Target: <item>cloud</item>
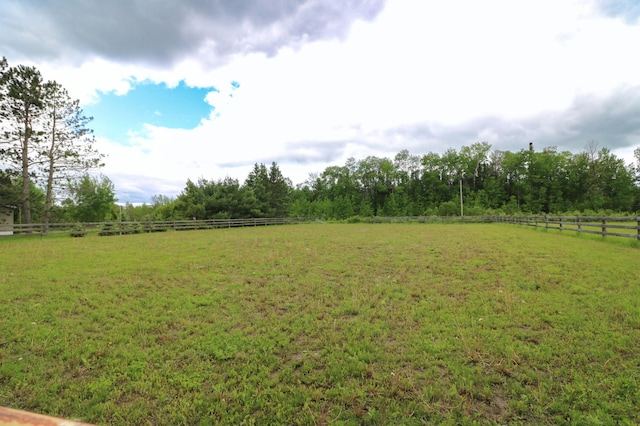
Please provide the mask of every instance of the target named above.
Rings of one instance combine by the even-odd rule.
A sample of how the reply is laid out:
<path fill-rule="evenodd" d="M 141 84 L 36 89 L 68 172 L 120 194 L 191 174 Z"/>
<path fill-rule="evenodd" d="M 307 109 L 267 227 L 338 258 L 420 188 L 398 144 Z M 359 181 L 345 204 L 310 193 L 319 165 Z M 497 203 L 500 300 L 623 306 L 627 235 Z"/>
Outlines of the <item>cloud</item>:
<path fill-rule="evenodd" d="M 571 106 L 564 114 L 566 126 L 563 133 L 566 141 L 566 146 L 571 147 L 576 146 L 583 138 L 588 136 L 590 140 L 595 140 L 611 149 L 626 148 L 640 143 L 640 86 L 622 86 L 606 96 L 591 94 L 584 94 L 576 98 Z M 562 128 L 559 122 L 556 128 Z"/>
<path fill-rule="evenodd" d="M 587 93 L 577 96 L 566 109 L 545 111 L 522 118 L 508 118 L 492 115 L 475 118 L 452 126 L 426 122 L 389 129 L 385 133 L 388 141 L 393 145 L 392 140 L 402 141 L 394 148 L 415 147 L 422 154 L 429 150 L 441 152 L 450 147 L 458 148 L 476 142 L 485 141 L 491 144 L 493 149 L 517 151 L 528 147 L 528 143 L 533 142 L 536 149 L 553 146 L 561 150 L 576 152 L 583 150 L 589 141 L 595 141 L 601 146 L 620 151 L 628 150 L 640 143 L 640 85 L 621 87 L 605 95 Z"/>
<path fill-rule="evenodd" d="M 54 78 L 84 102 L 94 101 L 104 93 L 126 94 L 140 82 L 209 89 L 205 101 L 211 113 L 187 129 L 170 129 L 169 123 L 154 119 L 123 140 L 102 140 L 101 150 L 110 155 L 104 173 L 132 196 L 147 198 L 126 201 L 145 201 L 153 194 L 175 195 L 188 179 L 234 177 L 242 181 L 255 163 L 277 161 L 285 175 L 297 183 L 331 165 L 343 165 L 348 157 L 361 159 L 371 155 L 392 157 L 405 148 L 413 154 L 435 153 L 485 140 L 498 150 L 513 150 L 556 146 L 562 150 L 580 151 L 591 140 L 627 156 L 639 142 L 640 63 L 634 54 L 640 35 L 636 2 L 617 0 L 522 0 L 463 0 L 454 2 L 361 0 L 189 1 L 114 0 L 101 2 L 38 0 L 7 0 L 0 2 L 0 50 L 12 63 L 35 64 L 47 78 Z M 105 123 L 122 124 L 107 113 Z M 166 108 L 153 107 L 167 117 L 172 114 Z"/>
<path fill-rule="evenodd" d="M 140 63 L 167 68 L 186 58 L 196 56 L 211 64 L 225 63 L 231 55 L 259 52 L 274 55 L 279 49 L 325 38 L 344 38 L 355 19 L 371 20 L 380 12 L 383 6 L 383 0 L 346 0 L 338 2 L 315 0 L 282 0 L 265 2 L 261 0 L 236 1 L 166 0 L 120 0 L 98 1 L 72 0 L 7 0 L 0 5 L 0 49 L 14 61 L 37 57 L 63 61 L 73 60 L 81 62 L 92 56 L 117 62 Z"/>
<path fill-rule="evenodd" d="M 431 152 L 442 153 L 449 148 L 459 149 L 477 142 L 487 141 L 494 150 L 508 150 L 513 152 L 528 148 L 531 141 L 537 151 L 554 145 L 561 151 L 581 152 L 591 140 L 630 161 L 633 149 L 640 140 L 640 85 L 623 87 L 605 95 L 586 93 L 579 96 L 566 108 L 546 111 L 520 118 L 492 115 L 471 118 L 452 124 L 426 119 L 412 123 L 381 128 L 353 125 L 316 133 L 323 138 L 310 139 L 303 131 L 287 129 L 278 121 L 273 127 L 268 120 L 247 124 L 238 113 L 246 110 L 233 103 L 222 116 L 203 121 L 196 129 L 191 130 L 146 126 L 145 132 L 131 139 L 129 147 L 103 140 L 99 150 L 110 154 L 105 172 L 114 181 L 121 201 L 147 202 L 153 194 L 177 195 L 188 179 L 220 179 L 228 175 L 243 182 L 254 164 L 277 162 L 285 176 L 291 178 L 294 184 L 303 182 L 310 173 L 320 173 L 329 165 L 344 165 L 349 156 L 359 160 L 371 155 L 392 158 L 404 148 L 417 156 Z M 246 101 L 238 91 L 240 104 Z M 133 170 L 139 170 L 140 176 L 134 175 Z"/>

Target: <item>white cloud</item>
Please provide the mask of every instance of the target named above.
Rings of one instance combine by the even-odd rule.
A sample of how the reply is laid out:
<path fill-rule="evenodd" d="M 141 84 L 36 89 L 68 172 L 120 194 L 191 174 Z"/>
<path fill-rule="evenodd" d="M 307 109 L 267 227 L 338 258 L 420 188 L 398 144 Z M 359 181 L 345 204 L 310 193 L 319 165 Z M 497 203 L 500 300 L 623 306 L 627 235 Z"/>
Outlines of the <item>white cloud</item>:
<path fill-rule="evenodd" d="M 303 9 L 252 29 L 251 24 L 234 32 L 245 47 L 233 50 L 230 39 L 221 40 L 228 49 L 223 62 L 211 56 L 222 51 L 214 39 L 206 39 L 192 54 L 178 55 L 162 66 L 89 54 L 81 65 L 44 62 L 43 73 L 57 79 L 85 102 L 95 101 L 96 91 L 127 93 L 132 81 L 166 82 L 171 88 L 183 80 L 190 86 L 218 88 L 205 98 L 216 109 L 192 131 L 147 126 L 145 132 L 132 136 L 128 142 L 100 140 L 102 149 L 110 154 L 105 173 L 133 194 L 137 184 L 130 181 L 138 175 L 146 194 L 184 186 L 185 179 L 235 177 L 243 180 L 254 162 L 278 161 L 285 175 L 300 183 L 309 172 L 320 172 L 329 164 L 342 164 L 348 156 L 391 155 L 406 147 L 424 153 L 484 140 L 505 149 L 522 149 L 530 140 L 573 148 L 597 136 L 600 144 L 628 156 L 637 140 L 640 124 L 630 121 L 635 111 L 640 112 L 640 64 L 635 53 L 640 35 L 639 24 L 601 14 L 600 8 L 588 1 L 514 1 L 506 0 L 433 2 L 390 0 L 376 17 L 360 13 L 353 15 L 364 20 L 341 21 L 332 38 L 330 25 L 322 24 L 323 37 L 305 35 L 304 25 L 312 26 Z M 587 99 L 600 104 L 601 108 L 588 108 Z M 239 81 L 240 89 L 233 91 L 229 83 Z M 609 122 L 626 130 L 609 129 Z M 157 177 L 162 186 L 156 186 L 150 177 Z M 367 2 L 355 2 L 365 11 Z M 229 25 L 243 21 L 234 18 Z"/>

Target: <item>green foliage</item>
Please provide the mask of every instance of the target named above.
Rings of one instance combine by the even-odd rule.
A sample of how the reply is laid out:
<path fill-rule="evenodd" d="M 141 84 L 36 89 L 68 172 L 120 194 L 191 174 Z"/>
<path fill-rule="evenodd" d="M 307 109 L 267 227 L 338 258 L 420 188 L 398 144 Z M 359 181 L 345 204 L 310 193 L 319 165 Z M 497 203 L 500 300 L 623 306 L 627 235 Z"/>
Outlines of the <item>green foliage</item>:
<path fill-rule="evenodd" d="M 20 188 L 18 184 L 15 176 L 11 173 L 7 171 L 0 171 L 0 206 L 19 206 L 21 198 Z"/>
<path fill-rule="evenodd" d="M 26 223 L 31 223 L 32 219 L 47 223 L 52 219 L 55 207 L 55 192 L 63 190 L 67 179 L 92 168 L 101 166 L 100 161 L 104 157 L 93 148 L 94 139 L 86 125 L 93 119 L 83 116 L 78 99 L 73 102 L 65 89 L 54 81 L 45 82 L 37 68 L 21 65 L 10 67 L 5 58 L 0 61 L 0 126 L 2 130 L 0 137 L 0 167 L 8 168 L 7 172 L 21 178 L 21 189 L 18 202 L 11 204 L 20 205 L 21 219 Z M 37 183 L 44 188 L 44 208 L 32 205 L 32 190 Z"/>
<path fill-rule="evenodd" d="M 290 212 L 292 204 L 292 189 L 290 180 L 284 177 L 276 163 L 272 163 L 269 169 L 263 164 L 256 164 L 243 186 L 237 180 L 228 177 L 222 180 L 214 181 L 199 179 L 196 183 L 188 180 L 185 188 L 175 201 L 160 196 L 154 200 L 153 208 L 156 220 L 185 219 L 212 219 L 268 217 L 307 216 L 310 212 L 304 198 L 298 197 L 294 213 Z"/>
<path fill-rule="evenodd" d="M 20 201 L 25 223 L 31 223 L 30 191 L 32 174 L 31 166 L 36 162 L 38 150 L 33 148 L 38 146 L 40 134 L 37 124 L 43 110 L 43 83 L 41 74 L 36 68 L 20 65 L 9 68 L 4 57 L 0 75 L 0 122 L 3 132 L 0 136 L 2 145 L 3 162 L 22 178 L 22 189 L 20 195 Z"/>
<path fill-rule="evenodd" d="M 605 209 L 615 212 L 635 211 L 640 204 L 638 186 L 640 169 L 627 166 L 605 148 L 598 151 L 595 144 L 589 144 L 586 152 L 574 155 L 568 152 L 559 152 L 552 146 L 541 151 L 523 150 L 516 152 L 491 151 L 490 144 L 483 142 L 463 147 L 458 151 L 452 148 L 441 154 L 431 153 L 418 157 L 403 149 L 392 161 L 386 158 L 368 157 L 359 161 L 350 158 L 343 167 L 331 166 L 320 175 L 314 174 L 294 192 L 296 211 L 314 213 L 317 217 L 340 219 L 353 216 L 375 216 L 460 215 L 460 180 L 462 184 L 465 215 L 478 215 L 501 211 L 508 214 L 560 213 L 568 210 Z"/>
<path fill-rule="evenodd" d="M 99 233 L 100 236 L 108 236 L 117 235 L 119 232 L 116 223 L 110 222 L 108 222 L 103 225 L 102 229 Z"/>
<path fill-rule="evenodd" d="M 510 215 L 575 212 L 587 215 L 589 211 L 610 214 L 640 210 L 640 176 L 635 168 L 627 165 L 604 148 L 599 150 L 594 144 L 589 144 L 586 151 L 578 154 L 557 151 L 553 146 L 540 151 L 522 150 L 517 152 L 493 151 L 488 143 L 483 142 L 461 147 L 460 151 L 450 148 L 441 155 L 434 153 L 417 156 L 403 150 L 392 159 L 371 156 L 361 160 L 349 158 L 343 166 L 329 166 L 321 174 L 313 173 L 294 190 L 275 162 L 269 167 L 257 163 L 242 186 L 236 179 L 188 181 L 184 190 L 175 200 L 157 195 L 150 206 L 125 206 L 126 220 L 148 221 L 153 220 L 240 218 L 275 216 L 310 217 L 331 220 L 344 220 L 355 217 L 400 216 L 460 216 L 460 181 L 465 216 L 504 214 Z"/>
<path fill-rule="evenodd" d="M 112 218 L 115 200 L 114 185 L 107 176 L 93 176 L 87 174 L 74 181 L 69 182 L 70 199 L 65 200 L 65 204 L 72 219 L 81 222 L 101 222 Z"/>
<path fill-rule="evenodd" d="M 255 164 L 254 168 L 245 181 L 244 188 L 250 189 L 255 196 L 257 201 L 252 209 L 253 217 L 287 217 L 288 211 L 291 200 L 292 185 L 289 179 L 283 176 L 277 164 L 273 162 L 268 170 L 264 164 Z"/>
<path fill-rule="evenodd" d="M 80 237 L 85 237 L 87 233 L 85 228 L 81 223 L 77 223 L 74 227 L 70 234 L 70 236 L 75 238 Z"/>
<path fill-rule="evenodd" d="M 44 82 L 41 73 L 34 67 L 19 65 L 11 68 L 4 57 L 0 63 L 0 126 L 2 130 L 0 137 L 0 166 L 21 180 L 21 189 L 18 204 L 21 208 L 21 217 L 25 223 L 31 223 L 33 218 L 48 223 L 52 218 L 56 191 L 62 190 L 67 179 L 92 168 L 101 166 L 100 161 L 104 157 L 93 148 L 94 139 L 86 125 L 93 119 L 83 116 L 78 100 L 72 101 L 64 87 L 54 81 Z M 36 183 L 44 187 L 45 202 L 43 211 L 33 211 L 41 206 L 31 206 L 32 198 L 31 191 Z"/>
<path fill-rule="evenodd" d="M 246 186 L 241 187 L 236 179 L 228 178 L 216 182 L 200 179 L 196 184 L 189 180 L 186 187 L 173 204 L 165 202 L 161 206 L 161 212 L 168 213 L 173 208 L 173 218 L 184 219 L 191 219 L 238 218 L 262 217 L 261 206 L 252 189 Z"/>
<path fill-rule="evenodd" d="M 51 216 L 51 211 L 54 205 L 56 189 L 64 189 L 64 185 L 68 179 L 94 168 L 102 166 L 100 162 L 104 156 L 94 149 L 95 139 L 92 134 L 92 130 L 87 127 L 93 118 L 84 116 L 78 100 L 72 100 L 66 90 L 59 84 L 55 82 L 47 82 L 43 87 L 43 114 L 44 118 L 43 133 L 43 148 L 39 151 L 40 158 L 42 179 L 45 183 L 46 193 L 46 203 L 45 222 L 49 223 Z"/>

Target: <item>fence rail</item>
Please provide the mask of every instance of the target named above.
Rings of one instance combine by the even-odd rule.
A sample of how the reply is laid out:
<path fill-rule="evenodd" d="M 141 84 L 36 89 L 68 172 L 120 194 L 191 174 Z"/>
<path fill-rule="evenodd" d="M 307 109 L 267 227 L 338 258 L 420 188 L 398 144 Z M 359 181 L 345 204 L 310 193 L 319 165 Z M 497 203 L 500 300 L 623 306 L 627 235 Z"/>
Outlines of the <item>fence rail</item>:
<path fill-rule="evenodd" d="M 82 236 L 92 233 L 100 235 L 120 235 L 156 232 L 210 229 L 278 225 L 301 223 L 311 221 L 307 218 L 253 218 L 249 219 L 221 219 L 199 220 L 154 221 L 134 222 L 104 222 L 76 223 L 26 224 L 13 224 L 12 235 L 44 235 L 67 234 L 74 236 Z"/>
<path fill-rule="evenodd" d="M 513 224 L 565 231 L 573 231 L 582 233 L 640 239 L 640 216 L 630 217 L 569 216 L 545 216 L 450 216 L 446 217 L 430 216 L 381 217 L 353 218 L 348 222 L 377 223 L 502 223 Z M 83 236 L 91 233 L 101 235 L 122 235 L 140 233 L 210 229 L 256 226 L 282 225 L 309 222 L 316 219 L 299 218 L 261 218 L 239 219 L 184 220 L 168 221 L 67 223 L 37 224 L 13 224 L 13 235 L 39 235 L 66 234 L 74 236 Z"/>
<path fill-rule="evenodd" d="M 357 216 L 346 220 L 347 222 L 354 223 L 435 223 L 490 223 L 494 221 L 493 216 L 412 216 L 384 216 L 362 217 Z"/>
<path fill-rule="evenodd" d="M 610 217 L 588 216 L 555 216 L 547 215 L 545 216 L 495 216 L 493 221 L 496 222 L 522 225 L 548 229 L 554 229 L 562 231 L 573 231 L 581 233 L 594 234 L 604 236 L 613 236 L 640 239 L 640 216 L 632 217 Z"/>

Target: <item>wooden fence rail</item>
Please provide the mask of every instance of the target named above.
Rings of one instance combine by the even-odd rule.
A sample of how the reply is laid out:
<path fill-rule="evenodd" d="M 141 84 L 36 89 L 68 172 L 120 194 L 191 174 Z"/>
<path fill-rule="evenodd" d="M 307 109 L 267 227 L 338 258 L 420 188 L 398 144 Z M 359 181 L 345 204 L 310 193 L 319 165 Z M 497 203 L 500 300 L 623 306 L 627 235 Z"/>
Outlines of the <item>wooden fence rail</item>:
<path fill-rule="evenodd" d="M 592 234 L 640 239 L 640 216 L 631 217 L 561 216 L 545 215 L 547 216 L 472 216 L 466 217 L 454 216 L 446 217 L 424 216 L 386 217 L 358 218 L 357 222 L 376 223 L 492 223 L 504 223 Z M 282 225 L 309 222 L 316 219 L 304 218 L 252 218 L 245 219 L 176 220 L 172 221 L 68 223 L 36 224 L 13 224 L 13 235 L 37 235 L 66 234 L 74 236 L 81 236 L 91 233 L 102 235 L 121 235 L 137 233 L 210 229 L 256 226 Z"/>
<path fill-rule="evenodd" d="M 613 236 L 640 239 L 640 216 L 632 217 L 611 217 L 589 216 L 555 216 L 548 215 L 544 216 L 495 216 L 493 222 L 515 224 L 564 231 L 573 231 L 581 233 L 594 234 L 604 236 Z"/>
<path fill-rule="evenodd" d="M 107 222 L 73 223 L 29 224 L 13 224 L 13 235 L 39 235 L 68 234 L 74 236 L 83 236 L 89 233 L 104 235 L 120 235 L 150 232 L 161 232 L 170 230 L 175 231 L 225 228 L 255 226 L 283 225 L 307 222 L 311 220 L 307 218 L 253 218 L 249 219 L 225 219 L 158 221 L 128 222 Z"/>
<path fill-rule="evenodd" d="M 12 235 L 38 235 L 67 234 L 81 236 L 90 233 L 102 235 L 122 235 L 136 233 L 191 230 L 257 226 L 279 225 L 317 221 L 315 218 L 265 218 L 231 219 L 191 220 L 159 221 L 124 222 L 59 223 L 43 224 L 14 224 L 12 228 Z M 385 217 L 378 216 L 366 218 L 358 218 L 356 222 L 371 223 L 489 223 L 494 221 L 493 216 L 467 216 L 463 217 L 455 216 L 417 216 Z"/>

